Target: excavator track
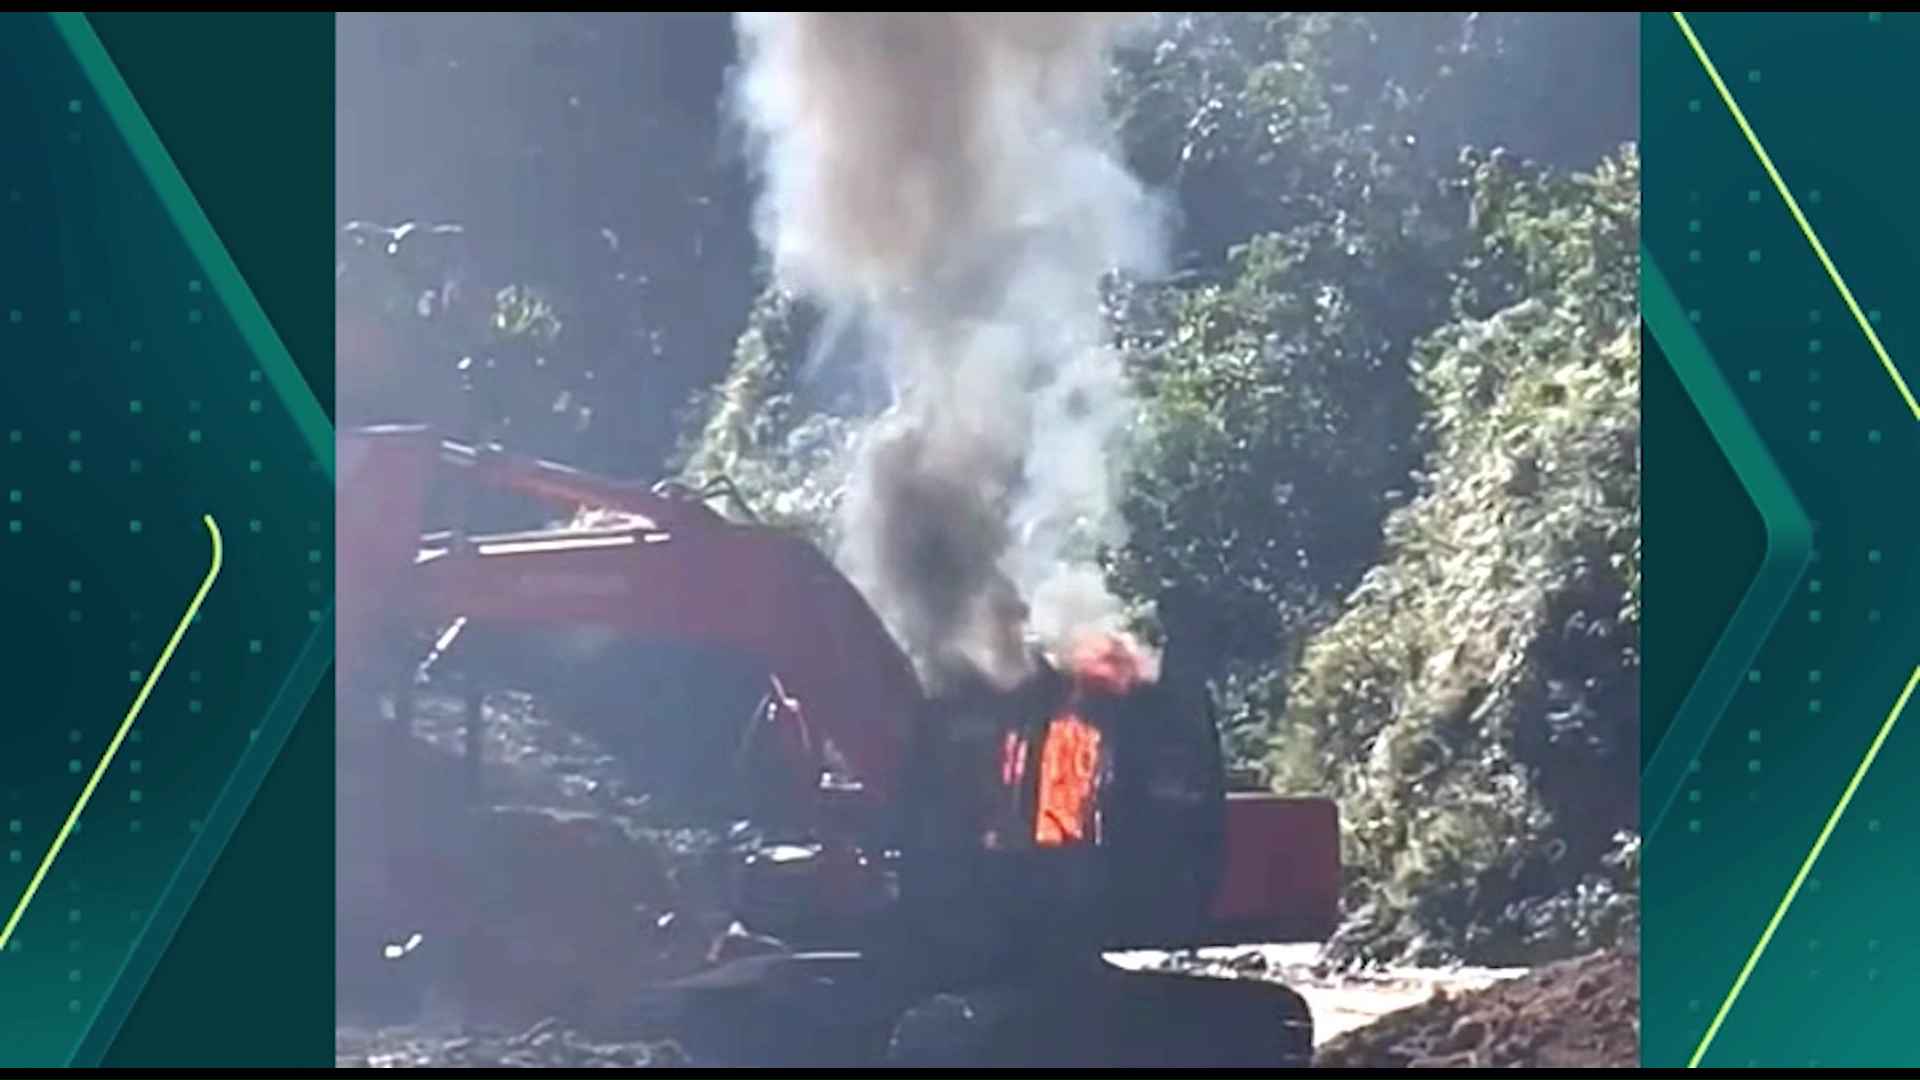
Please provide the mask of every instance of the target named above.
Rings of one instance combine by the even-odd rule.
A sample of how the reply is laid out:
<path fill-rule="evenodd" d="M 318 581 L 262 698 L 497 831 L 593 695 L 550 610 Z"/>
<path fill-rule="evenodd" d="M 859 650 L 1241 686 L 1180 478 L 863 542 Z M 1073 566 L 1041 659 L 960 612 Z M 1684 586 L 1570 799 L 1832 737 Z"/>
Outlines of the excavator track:
<path fill-rule="evenodd" d="M 1031 973 L 1023 979 L 928 995 L 909 1006 L 896 985 L 860 963 L 824 962 L 826 958 L 786 957 L 743 965 L 728 979 L 695 979 L 670 1022 L 695 1060 L 732 1068 L 1031 1068 L 1293 1069 L 1310 1067 L 1315 1044 L 1307 1002 L 1293 990 L 1278 983 L 1162 972 L 1125 971 L 1099 962 Z"/>
<path fill-rule="evenodd" d="M 888 1050 L 889 1065 L 910 1068 L 1024 1068 L 1290 1069 L 1310 1067 L 1313 1053 L 1312 1023 L 1305 1000 L 1280 984 L 1159 972 L 1128 972 L 1104 966 L 1070 975 L 1056 974 L 1027 985 L 939 995 L 914 1007 L 896 1024 Z"/>

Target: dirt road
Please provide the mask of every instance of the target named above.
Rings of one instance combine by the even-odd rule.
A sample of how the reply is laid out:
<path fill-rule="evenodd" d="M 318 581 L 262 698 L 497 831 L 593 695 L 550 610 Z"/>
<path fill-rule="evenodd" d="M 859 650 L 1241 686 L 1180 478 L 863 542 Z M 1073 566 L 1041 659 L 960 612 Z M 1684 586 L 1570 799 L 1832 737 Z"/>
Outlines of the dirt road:
<path fill-rule="evenodd" d="M 1207 951 L 1181 966 L 1227 976 L 1267 978 L 1286 983 L 1306 999 L 1314 1017 L 1316 1043 L 1323 1044 L 1396 1012 L 1431 1000 L 1436 994 L 1459 995 L 1481 990 L 1527 973 L 1524 969 L 1461 968 L 1445 969 L 1408 968 L 1346 973 L 1332 972 L 1321 960 L 1319 947 L 1312 944 L 1229 948 Z M 1144 952 L 1115 955 L 1112 960 L 1124 967 L 1155 967 L 1177 962 L 1161 953 Z"/>

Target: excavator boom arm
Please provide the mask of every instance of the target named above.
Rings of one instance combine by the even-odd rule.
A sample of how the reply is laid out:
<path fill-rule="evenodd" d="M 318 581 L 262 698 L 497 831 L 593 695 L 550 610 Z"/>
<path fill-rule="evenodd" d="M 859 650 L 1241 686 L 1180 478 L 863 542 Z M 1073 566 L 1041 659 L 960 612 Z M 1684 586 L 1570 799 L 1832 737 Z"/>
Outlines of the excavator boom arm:
<path fill-rule="evenodd" d="M 872 799 L 884 806 L 894 793 L 921 696 L 911 666 L 859 592 L 806 539 L 773 528 L 734 524 L 703 503 L 539 460 L 444 440 L 421 428 L 384 428 L 342 434 L 342 487 L 353 486 L 339 516 L 340 655 L 344 682 L 377 661 L 382 628 L 440 626 L 462 616 L 473 624 L 527 627 L 595 626 L 634 640 L 657 640 L 736 651 L 757 657 L 804 708 L 811 729 L 828 741 Z M 483 488 L 520 492 L 565 513 L 584 508 L 614 512 L 623 518 L 606 527 L 470 536 L 426 531 L 427 488 L 450 467 Z"/>

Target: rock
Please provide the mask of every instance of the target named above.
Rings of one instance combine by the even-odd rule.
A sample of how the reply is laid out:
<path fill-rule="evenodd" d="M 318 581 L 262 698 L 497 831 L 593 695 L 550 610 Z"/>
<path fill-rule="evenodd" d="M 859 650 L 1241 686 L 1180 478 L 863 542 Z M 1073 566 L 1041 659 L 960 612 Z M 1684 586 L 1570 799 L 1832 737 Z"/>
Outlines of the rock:
<path fill-rule="evenodd" d="M 1407 1068 L 1437 1068 L 1466 1069 L 1477 1068 L 1480 1064 L 1472 1052 L 1462 1052 L 1449 1055 L 1417 1058 L 1407 1063 Z"/>
<path fill-rule="evenodd" d="M 1253 976 L 1266 973 L 1269 966 L 1265 953 L 1257 951 L 1250 951 L 1235 956 L 1228 961 L 1228 968 L 1236 974 Z"/>
<path fill-rule="evenodd" d="M 1453 1051 L 1468 1051 L 1478 1047 L 1485 1041 L 1487 1030 L 1486 1022 L 1482 1017 L 1468 1016 L 1462 1018 L 1454 1024 L 1445 1041 L 1446 1048 Z"/>

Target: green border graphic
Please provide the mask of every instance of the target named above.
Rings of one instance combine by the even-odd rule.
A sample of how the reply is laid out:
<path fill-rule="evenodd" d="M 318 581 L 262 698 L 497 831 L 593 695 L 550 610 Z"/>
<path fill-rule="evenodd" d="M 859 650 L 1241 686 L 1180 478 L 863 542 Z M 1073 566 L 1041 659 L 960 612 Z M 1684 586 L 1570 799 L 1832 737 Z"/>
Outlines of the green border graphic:
<path fill-rule="evenodd" d="M 1800 893 L 1870 770 L 1878 758 L 1892 730 L 1902 716 L 1916 688 L 1920 686 L 1920 666 L 1916 666 L 1823 824 L 1792 880 L 1687 1063 L 1688 1069 L 1699 1066 Z"/>
<path fill-rule="evenodd" d="M 1920 681 L 1920 550 L 1912 541 L 1920 516 L 1888 489 L 1920 463 L 1920 406 L 1895 358 L 1920 346 L 1920 329 L 1901 306 L 1920 229 L 1905 212 L 1911 155 L 1885 133 L 1909 128 L 1917 97 L 1905 75 L 1920 44 L 1920 17 L 1910 13 L 1664 13 L 1645 13 L 1642 36 L 1644 317 L 1650 334 L 1759 512 L 1768 543 L 1759 569 L 1643 771 L 1642 1064 L 1646 1067 L 1891 1067 L 1909 1062 L 1907 1002 L 1920 992 L 1920 933 L 1909 913 L 1920 875 L 1909 856 L 1920 815 L 1903 782 L 1919 748 L 1899 723 Z M 1703 573 L 1731 522 L 1670 512 L 1644 521 L 1648 551 L 1675 550 L 1672 539 L 1690 533 L 1698 550 L 1648 577 L 1650 623 L 1686 606 L 1689 571 Z M 1684 509 L 1685 494 L 1663 489 L 1671 471 L 1655 456 L 1644 475 L 1648 501 Z"/>
<path fill-rule="evenodd" d="M 218 526 L 210 515 L 203 518 L 209 535 L 210 551 L 208 567 L 198 587 L 188 603 L 154 666 L 147 675 L 69 812 L 4 923 L 0 925 L 0 952 L 4 952 L 98 788 L 108 768 L 112 765 L 150 696 L 217 580 L 224 560 L 223 542 Z"/>
<path fill-rule="evenodd" d="M 1915 419 L 1920 421 L 1920 405 L 1874 328 L 1812 226 L 1799 202 L 1794 196 L 1684 13 L 1670 12 L 1698 62 L 1768 178 L 1861 332 L 1867 339 L 1877 358 Z"/>
<path fill-rule="evenodd" d="M 1681 793 L 1689 766 L 1727 709 L 1746 671 L 1811 561 L 1812 527 L 1796 497 L 1693 328 L 1650 252 L 1642 251 L 1642 317 L 1734 469 L 1762 519 L 1767 541 L 1762 565 L 1642 773 L 1642 805 L 1654 810 L 1642 827 L 1655 833 Z"/>
<path fill-rule="evenodd" d="M 334 432 L 331 424 L 242 276 L 83 13 L 50 13 L 59 31 L 189 247 L 207 273 L 216 295 L 232 316 L 245 341 L 331 482 L 334 477 Z"/>
<path fill-rule="evenodd" d="M 327 1067 L 331 1060 L 330 870 L 333 432 L 314 387 L 331 383 L 331 13 L 0 13 L 0 252 L 0 403 L 0 556 L 11 617 L 26 631 L 1 658 L 11 682 L 9 753 L 0 759 L 0 891 L 18 896 L 0 924 L 0 1067 Z M 207 562 L 213 560 L 184 617 L 175 567 Z"/>

